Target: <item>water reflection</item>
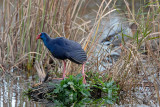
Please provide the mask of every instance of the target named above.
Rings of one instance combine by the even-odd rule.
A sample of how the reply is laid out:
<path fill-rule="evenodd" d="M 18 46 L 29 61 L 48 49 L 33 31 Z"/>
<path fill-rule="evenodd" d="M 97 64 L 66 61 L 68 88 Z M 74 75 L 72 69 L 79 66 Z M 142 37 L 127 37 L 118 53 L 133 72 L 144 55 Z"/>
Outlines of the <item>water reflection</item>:
<path fill-rule="evenodd" d="M 14 72 L 13 73 L 9 72 L 11 73 L 1 73 L 0 84 L 0 107 L 39 107 L 39 106 L 43 107 L 43 105 L 29 100 L 26 95 L 25 97 L 23 93 L 23 92 L 28 89 L 30 85 L 30 81 L 33 81 L 33 77 L 34 78 L 31 74 L 27 74 L 26 76 L 26 73 L 21 71 L 14 71 L 16 72 L 19 74 L 14 74 Z"/>

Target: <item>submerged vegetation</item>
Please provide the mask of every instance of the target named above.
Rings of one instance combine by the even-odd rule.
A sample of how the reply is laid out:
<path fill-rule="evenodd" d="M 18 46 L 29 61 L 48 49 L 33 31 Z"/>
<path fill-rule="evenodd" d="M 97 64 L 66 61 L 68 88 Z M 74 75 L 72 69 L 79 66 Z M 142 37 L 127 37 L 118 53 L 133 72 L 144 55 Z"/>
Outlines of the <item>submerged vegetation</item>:
<path fill-rule="evenodd" d="M 79 42 L 87 53 L 88 59 L 85 70 L 88 77 L 88 82 L 91 86 L 99 89 L 103 92 L 111 92 L 110 89 L 112 89 L 113 97 L 111 97 L 111 101 L 115 102 L 117 98 L 117 85 L 119 89 L 118 95 L 120 98 L 118 104 L 144 104 L 148 105 L 160 103 L 159 89 L 160 81 L 159 77 L 160 67 L 160 46 L 159 42 L 160 33 L 160 29 L 159 25 L 160 21 L 160 2 L 157 0 L 140 0 L 141 4 L 139 9 L 135 9 L 136 2 L 132 0 L 132 9 L 126 0 L 121 0 L 125 5 L 123 9 L 119 9 L 117 4 L 120 0 L 103 0 L 99 3 L 95 3 L 96 7 L 91 13 L 95 15 L 90 19 L 86 19 L 86 14 L 88 14 L 86 8 L 93 0 L 72 0 L 68 1 L 64 0 L 19 0 L 15 2 L 4 0 L 0 15 L 1 19 L 0 21 L 1 25 L 0 42 L 0 71 L 5 72 L 15 68 L 19 70 L 25 70 L 29 72 L 37 70 L 35 66 L 35 61 L 42 62 L 39 68 L 42 68 L 54 77 L 61 77 L 62 73 L 61 62 L 53 58 L 43 45 L 41 45 L 40 41 L 36 41 L 36 35 L 42 32 L 46 32 L 53 37 L 64 37 Z M 122 16 L 125 16 L 125 23 L 133 23 L 137 26 L 128 34 L 120 32 L 122 39 L 122 45 L 115 49 L 112 45 L 108 46 L 113 50 L 121 49 L 120 55 L 117 61 L 108 62 L 106 57 L 110 57 L 111 53 L 104 50 L 102 53 L 101 50 L 106 49 L 99 41 L 106 25 L 103 22 L 112 12 L 116 12 Z M 82 81 L 79 79 L 75 80 L 72 76 L 58 85 L 59 89 L 57 89 L 52 93 L 65 92 L 65 87 L 64 86 L 72 88 L 72 93 L 74 93 L 74 89 L 78 91 L 78 87 L 82 87 L 79 93 L 75 93 L 71 98 L 80 93 L 84 96 L 89 96 L 86 87 L 78 83 Z M 74 64 L 69 61 L 67 63 L 67 74 L 77 75 L 81 71 L 81 67 Z M 100 44 L 101 46 L 99 52 L 95 51 Z M 105 69 L 99 71 L 99 66 L 103 66 Z M 75 82 L 69 82 L 69 79 L 73 79 Z M 71 92 L 66 91 L 67 95 Z M 127 42 L 124 38 L 128 38 Z M 109 100 L 111 96 L 107 96 Z M 105 37 L 104 40 L 108 40 Z M 97 74 L 99 78 L 96 78 Z M 73 83 L 76 85 L 73 87 Z M 103 65 L 104 63 L 108 65 Z M 136 92 L 136 95 L 133 93 Z"/>

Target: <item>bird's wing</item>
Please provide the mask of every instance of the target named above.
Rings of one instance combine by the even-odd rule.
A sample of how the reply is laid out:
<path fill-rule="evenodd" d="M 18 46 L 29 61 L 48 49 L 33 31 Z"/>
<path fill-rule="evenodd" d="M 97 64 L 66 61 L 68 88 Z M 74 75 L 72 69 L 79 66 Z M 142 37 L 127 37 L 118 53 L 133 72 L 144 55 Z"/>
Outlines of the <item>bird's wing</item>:
<path fill-rule="evenodd" d="M 54 39 L 52 39 L 50 44 L 53 45 L 53 44 L 57 44 L 61 47 L 65 47 L 64 48 L 73 50 L 82 49 L 81 45 L 78 43 L 72 40 L 69 40 L 63 37 L 58 37 Z"/>
<path fill-rule="evenodd" d="M 74 50 L 78 49 L 82 49 L 81 45 L 78 43 L 72 40 L 69 40 L 65 38 L 63 38 L 63 42 L 65 46 L 69 48 Z"/>
<path fill-rule="evenodd" d="M 67 55 L 68 59 L 78 64 L 82 64 L 87 60 L 87 56 L 84 50 L 82 49 L 80 50 L 75 50 L 70 52 L 66 52 L 66 57 Z"/>

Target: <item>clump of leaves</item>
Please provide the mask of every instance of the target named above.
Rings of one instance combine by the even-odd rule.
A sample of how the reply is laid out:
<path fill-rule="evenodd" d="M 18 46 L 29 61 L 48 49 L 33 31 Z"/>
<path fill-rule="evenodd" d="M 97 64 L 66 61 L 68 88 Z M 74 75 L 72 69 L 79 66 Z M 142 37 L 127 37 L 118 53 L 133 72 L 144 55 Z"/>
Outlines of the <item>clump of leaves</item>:
<path fill-rule="evenodd" d="M 91 82 L 90 83 L 90 84 L 92 88 L 92 94 L 94 94 L 94 95 L 101 92 L 102 94 L 100 95 L 101 99 L 101 102 L 104 102 L 106 104 L 114 104 L 118 99 L 119 98 L 118 95 L 119 90 L 120 90 L 118 85 L 111 79 L 113 78 L 108 78 L 107 75 L 103 77 L 98 73 L 95 73 L 91 72 L 93 73 L 88 73 L 89 76 L 88 76 Z M 102 95 L 104 96 L 101 96 Z"/>
<path fill-rule="evenodd" d="M 104 82 L 104 77 L 100 76 L 100 74 L 98 73 L 90 73 L 92 74 L 88 74 L 88 84 L 87 85 L 83 84 L 83 80 L 81 74 L 76 76 L 74 76 L 70 75 L 69 78 L 67 78 L 63 80 L 58 84 L 55 84 L 51 83 L 51 85 L 54 85 L 55 89 L 44 94 L 44 98 L 46 98 L 50 101 L 54 101 L 54 104 L 58 106 L 72 106 L 76 105 L 78 107 L 78 106 L 87 105 L 92 105 L 92 104 L 96 105 L 113 104 L 117 101 L 119 88 L 116 84 L 112 79 L 105 79 L 105 81 Z M 29 89 L 28 92 L 31 92 Z M 107 78 L 106 76 L 105 78 Z"/>
<path fill-rule="evenodd" d="M 60 84 L 57 84 L 55 85 L 56 89 L 53 89 L 55 90 L 51 93 L 50 94 L 50 95 L 54 95 L 54 98 L 62 102 L 63 102 L 64 105 L 67 105 L 65 104 L 69 105 L 84 98 L 90 97 L 90 93 L 89 91 L 90 89 L 88 85 L 83 84 L 83 79 L 82 81 L 81 75 L 78 75 L 75 77 L 71 75 L 70 74 L 69 78 L 67 78 L 63 80 L 62 80 Z"/>
<path fill-rule="evenodd" d="M 102 97 L 104 102 L 107 104 L 113 104 L 117 101 L 118 97 L 118 93 L 119 89 L 118 87 L 113 80 L 109 80 L 111 81 L 105 82 L 103 83 L 101 80 L 101 84 L 96 84 L 92 85 L 92 86 L 97 88 L 101 90 L 102 92 L 103 93 L 104 93 Z"/>

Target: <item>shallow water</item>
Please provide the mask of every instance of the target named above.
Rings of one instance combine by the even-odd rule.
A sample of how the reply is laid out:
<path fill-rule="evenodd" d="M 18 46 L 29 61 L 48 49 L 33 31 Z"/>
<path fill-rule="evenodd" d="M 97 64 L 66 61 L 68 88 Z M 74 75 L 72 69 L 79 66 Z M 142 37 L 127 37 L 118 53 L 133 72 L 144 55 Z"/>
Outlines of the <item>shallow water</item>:
<path fill-rule="evenodd" d="M 31 73 L 30 74 L 25 72 L 26 71 L 18 71 L 10 72 L 12 71 L 7 71 L 4 73 L 3 74 L 1 70 L 0 87 L 0 107 L 43 107 L 43 105 L 33 101 L 29 100 L 27 96 L 24 96 L 25 89 L 26 91 L 30 86 L 32 84 L 29 82 L 34 80 L 34 79 Z"/>

